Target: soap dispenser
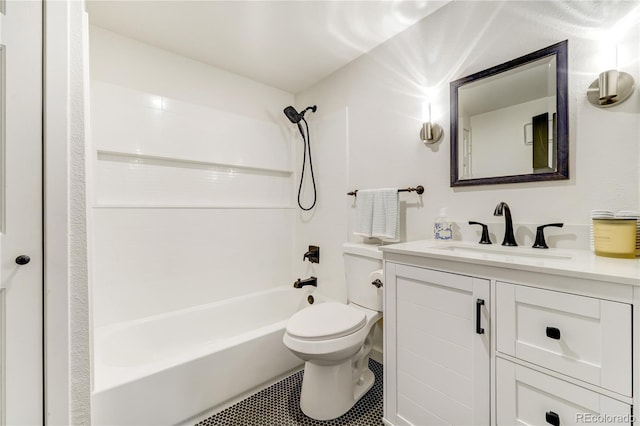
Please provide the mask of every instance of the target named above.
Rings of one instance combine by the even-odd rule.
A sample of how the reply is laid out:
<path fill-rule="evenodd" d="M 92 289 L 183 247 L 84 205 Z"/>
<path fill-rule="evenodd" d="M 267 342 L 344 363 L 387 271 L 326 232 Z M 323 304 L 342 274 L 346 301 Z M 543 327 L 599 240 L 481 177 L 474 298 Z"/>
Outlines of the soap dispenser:
<path fill-rule="evenodd" d="M 448 220 L 446 208 L 440 208 L 439 214 L 434 223 L 434 240 L 451 240 L 453 237 L 452 223 Z"/>

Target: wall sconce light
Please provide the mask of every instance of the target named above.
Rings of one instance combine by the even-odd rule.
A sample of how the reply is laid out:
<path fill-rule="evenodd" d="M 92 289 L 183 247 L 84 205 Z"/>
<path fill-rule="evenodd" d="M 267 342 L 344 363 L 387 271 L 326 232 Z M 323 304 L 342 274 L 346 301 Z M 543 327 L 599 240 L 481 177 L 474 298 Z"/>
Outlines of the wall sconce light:
<path fill-rule="evenodd" d="M 431 116 L 431 106 L 429 103 L 428 110 L 428 121 L 423 123 L 420 132 L 420 137 L 423 143 L 428 144 L 433 144 L 438 142 L 442 138 L 443 134 L 443 130 L 441 126 L 436 123 L 432 123 Z"/>
<path fill-rule="evenodd" d="M 596 107 L 605 108 L 615 106 L 625 101 L 633 92 L 635 88 L 635 83 L 633 77 L 627 73 L 615 70 L 609 70 L 599 74 L 599 77 L 589 87 L 587 91 L 587 97 L 589 102 Z"/>

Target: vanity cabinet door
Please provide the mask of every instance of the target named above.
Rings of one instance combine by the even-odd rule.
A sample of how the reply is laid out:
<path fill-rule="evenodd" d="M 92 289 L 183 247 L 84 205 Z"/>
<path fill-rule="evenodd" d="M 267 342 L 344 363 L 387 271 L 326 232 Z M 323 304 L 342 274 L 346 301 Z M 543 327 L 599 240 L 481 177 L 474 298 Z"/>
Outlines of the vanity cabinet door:
<path fill-rule="evenodd" d="M 631 396 L 632 360 L 632 332 L 631 305 L 594 298 L 506 283 L 498 282 L 496 287 L 497 351 L 536 364 L 626 396 Z"/>
<path fill-rule="evenodd" d="M 623 424 L 631 425 L 631 406 L 622 402 L 519 365 L 497 357 L 496 365 L 497 426 L 528 425 L 557 425 L 602 424 L 612 425 Z"/>
<path fill-rule="evenodd" d="M 487 425 L 490 421 L 490 325 L 489 321 L 490 287 L 488 280 L 399 264 L 387 263 L 385 269 L 385 419 L 395 425 Z"/>

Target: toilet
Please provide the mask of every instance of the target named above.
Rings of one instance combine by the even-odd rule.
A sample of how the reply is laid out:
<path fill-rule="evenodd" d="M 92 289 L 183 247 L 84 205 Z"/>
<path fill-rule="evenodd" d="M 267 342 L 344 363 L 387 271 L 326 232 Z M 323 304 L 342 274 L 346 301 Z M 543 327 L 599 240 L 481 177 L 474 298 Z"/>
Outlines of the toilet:
<path fill-rule="evenodd" d="M 358 400 L 373 386 L 375 378 L 368 365 L 372 345 L 374 326 L 382 316 L 382 288 L 379 281 L 374 284 L 374 280 L 381 277 L 382 255 L 377 246 L 357 243 L 345 243 L 343 249 L 348 296 L 348 304 L 329 302 L 312 305 L 297 312 L 288 320 L 283 340 L 284 344 L 297 356 L 305 361 L 303 381 L 300 399 L 300 407 L 304 414 L 316 420 L 327 420 L 336 418 L 349 411 Z"/>

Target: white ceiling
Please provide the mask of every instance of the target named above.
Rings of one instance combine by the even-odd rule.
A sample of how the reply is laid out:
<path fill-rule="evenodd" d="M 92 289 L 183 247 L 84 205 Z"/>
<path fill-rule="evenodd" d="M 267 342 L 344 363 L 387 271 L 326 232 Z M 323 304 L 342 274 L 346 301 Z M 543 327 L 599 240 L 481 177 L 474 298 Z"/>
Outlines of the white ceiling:
<path fill-rule="evenodd" d="M 91 24 L 261 82 L 294 94 L 306 89 L 354 59 L 407 28 L 447 3 L 449 0 L 330 1 L 292 0 L 287 1 L 203 0 L 197 1 L 131 0 L 88 0 L 87 7 Z"/>

